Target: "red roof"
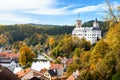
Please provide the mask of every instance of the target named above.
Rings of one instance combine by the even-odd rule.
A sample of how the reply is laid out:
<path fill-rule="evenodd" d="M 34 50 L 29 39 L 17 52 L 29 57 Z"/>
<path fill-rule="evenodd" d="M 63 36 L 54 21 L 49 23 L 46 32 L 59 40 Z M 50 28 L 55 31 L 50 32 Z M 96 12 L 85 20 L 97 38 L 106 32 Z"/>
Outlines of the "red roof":
<path fill-rule="evenodd" d="M 18 58 L 19 56 L 19 54 L 18 53 L 14 53 L 2 52 L 1 54 L 0 52 L 0 57 L 4 57 L 11 58 Z"/>
<path fill-rule="evenodd" d="M 25 69 L 20 71 L 15 74 L 20 78 L 22 77 L 30 71 L 33 69 L 27 68 Z"/>
<path fill-rule="evenodd" d="M 59 69 L 63 68 L 62 64 L 51 64 L 50 69 Z"/>

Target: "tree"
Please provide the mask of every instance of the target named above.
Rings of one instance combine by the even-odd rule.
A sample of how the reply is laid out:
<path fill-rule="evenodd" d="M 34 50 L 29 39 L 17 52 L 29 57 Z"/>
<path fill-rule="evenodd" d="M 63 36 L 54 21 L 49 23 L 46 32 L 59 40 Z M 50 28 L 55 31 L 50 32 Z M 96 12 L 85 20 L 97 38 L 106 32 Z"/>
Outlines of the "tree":
<path fill-rule="evenodd" d="M 74 51 L 73 56 L 73 60 L 80 58 L 80 55 L 82 51 L 78 48 L 77 47 Z"/>
<path fill-rule="evenodd" d="M 120 80 L 120 71 L 119 71 L 114 75 L 112 76 L 112 80 Z"/>
<path fill-rule="evenodd" d="M 0 45 L 3 45 L 7 43 L 8 39 L 6 35 L 2 34 L 0 34 Z"/>
<path fill-rule="evenodd" d="M 92 51 L 91 54 L 90 63 L 94 63 L 95 64 L 99 61 L 97 60 L 104 58 L 105 54 L 109 51 L 109 47 L 107 43 L 102 39 L 96 44 L 96 45 Z"/>
<path fill-rule="evenodd" d="M 55 37 L 52 37 L 48 38 L 50 48 L 51 50 L 53 46 L 55 41 L 54 38 Z"/>
<path fill-rule="evenodd" d="M 25 45 L 20 48 L 20 52 L 19 63 L 23 66 L 28 66 L 32 63 L 33 59 L 35 56 L 35 55 L 28 46 Z"/>

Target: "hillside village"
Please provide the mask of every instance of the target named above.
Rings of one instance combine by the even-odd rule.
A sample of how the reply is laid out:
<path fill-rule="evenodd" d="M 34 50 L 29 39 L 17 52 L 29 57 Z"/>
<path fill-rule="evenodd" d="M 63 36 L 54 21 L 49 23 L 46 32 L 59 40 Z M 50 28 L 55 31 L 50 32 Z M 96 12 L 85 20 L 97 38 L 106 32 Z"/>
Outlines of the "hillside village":
<path fill-rule="evenodd" d="M 119 23 L 116 24 L 116 26 L 109 30 L 106 36 L 106 38 L 102 39 L 101 37 L 101 33 L 99 33 L 100 29 L 95 29 L 96 31 L 95 33 L 93 28 L 98 28 L 98 24 L 95 19 L 93 23 L 93 27 L 91 29 L 89 26 L 89 30 L 91 30 L 92 29 L 94 33 L 85 33 L 84 28 L 86 31 L 87 27 L 82 27 L 80 22 L 77 20 L 76 28 L 72 30 L 75 31 L 72 35 L 70 34 L 61 35 L 57 36 L 46 35 L 34 34 L 33 37 L 28 38 L 23 41 L 20 41 L 16 42 L 12 45 L 9 43 L 4 34 L 1 34 L 1 38 L 4 42 L 5 43 L 1 43 L 0 54 L 0 80 L 51 80 L 80 80 L 80 79 L 84 80 L 86 79 L 95 80 L 98 78 L 103 80 L 105 76 L 107 80 L 114 78 L 114 75 L 119 75 L 119 57 L 117 57 L 119 54 L 119 49 L 118 43 L 119 41 L 119 36 L 115 36 L 114 34 L 118 35 L 119 33 Z M 106 74 L 108 70 L 112 70 L 109 73 L 108 77 L 107 78 Z M 116 39 L 118 42 L 114 42 L 114 39 Z M 117 72 L 112 73 L 114 69 Z M 94 43 L 91 42 L 92 38 L 94 41 Z M 117 67 L 110 67 L 111 65 Z M 32 44 L 31 41 L 35 41 Z M 118 52 L 116 54 L 116 48 Z M 109 35 L 112 33 L 114 35 Z M 114 46 L 109 46 L 114 44 Z M 114 53 L 109 53 L 112 51 Z M 103 67 L 104 65 L 104 71 L 102 65 Z M 118 29 L 113 29 L 116 28 Z M 117 37 L 115 38 L 112 37 Z M 42 41 L 43 43 L 40 42 Z"/>
<path fill-rule="evenodd" d="M 72 58 L 62 57 L 58 56 L 57 59 L 61 61 L 60 63 L 53 63 L 54 61 L 54 59 L 50 57 L 49 57 L 51 52 L 50 49 L 51 48 L 43 48 L 41 53 L 36 55 L 36 58 L 34 58 L 30 67 L 25 67 L 21 66 L 19 62 L 20 55 L 19 51 L 18 53 L 13 53 L 8 45 L 7 44 L 7 48 L 4 49 L 2 46 L 0 49 L 0 65 L 7 68 L 14 73 L 13 75 L 18 77 L 19 79 L 24 80 L 32 80 L 36 79 L 41 80 L 72 80 L 79 79 L 77 78 L 81 75 L 80 74 L 79 70 L 74 71 L 72 75 L 69 76 L 71 77 L 66 76 L 66 72 L 67 68 L 68 65 L 73 62 L 73 59 Z M 77 22 L 76 26 L 78 26 L 79 22 Z M 80 26 L 79 28 L 81 28 Z M 82 38 L 81 36 L 80 38 Z M 94 24 L 95 26 L 95 23 Z"/>
<path fill-rule="evenodd" d="M 24 69 L 21 65 L 20 67 L 19 60 L 19 58 L 18 60 L 20 54 L 18 53 L 13 53 L 12 51 L 8 50 L 3 50 L 3 48 L 0 49 L 1 50 L 0 53 L 0 62 L 1 68 L 4 67 L 6 68 L 4 68 L 3 69 L 3 73 L 4 71 L 4 69 L 6 69 L 5 72 L 7 69 L 9 74 L 10 73 L 12 72 L 11 76 L 12 75 L 19 78 L 19 79 L 15 79 L 16 80 L 22 79 L 20 80 L 37 80 L 35 79 L 40 80 L 55 80 L 59 79 L 66 80 L 67 77 L 64 75 L 65 69 L 66 71 L 66 66 L 71 62 L 73 61 L 70 59 L 68 59 L 64 57 L 64 58 L 59 57 L 60 60 L 61 58 L 62 62 L 61 64 L 55 64 L 53 63 L 53 59 L 49 57 L 46 53 L 38 54 L 38 55 L 35 59 L 34 57 L 34 61 L 32 63 L 31 67 L 27 68 Z M 6 78 L 9 75 L 5 75 Z M 8 80 L 13 80 L 12 76 L 11 79 Z M 1 75 L 2 73 L 2 72 L 0 73 Z M 4 80 L 3 78 L 2 80 Z"/>

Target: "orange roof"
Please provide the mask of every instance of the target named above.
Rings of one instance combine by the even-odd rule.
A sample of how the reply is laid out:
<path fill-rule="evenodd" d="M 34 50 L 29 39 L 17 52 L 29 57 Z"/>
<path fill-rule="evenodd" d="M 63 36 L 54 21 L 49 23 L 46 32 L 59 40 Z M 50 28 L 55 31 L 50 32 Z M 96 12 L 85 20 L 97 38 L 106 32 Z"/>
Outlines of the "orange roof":
<path fill-rule="evenodd" d="M 75 80 L 75 78 L 72 73 L 71 77 L 70 75 L 67 80 Z"/>
<path fill-rule="evenodd" d="M 13 58 L 18 58 L 19 56 L 19 54 L 17 53 L 12 53 L 8 55 L 8 57 Z"/>
<path fill-rule="evenodd" d="M 58 69 L 63 68 L 62 64 L 51 64 L 50 69 L 56 69 L 57 68 Z"/>
<path fill-rule="evenodd" d="M 18 53 L 14 53 L 2 52 L 1 54 L 0 52 L 0 57 L 4 57 L 11 58 L 18 58 L 19 56 L 19 54 Z"/>
<path fill-rule="evenodd" d="M 20 71 L 15 74 L 20 78 L 22 77 L 30 71 L 33 69 L 27 68 L 25 69 Z"/>

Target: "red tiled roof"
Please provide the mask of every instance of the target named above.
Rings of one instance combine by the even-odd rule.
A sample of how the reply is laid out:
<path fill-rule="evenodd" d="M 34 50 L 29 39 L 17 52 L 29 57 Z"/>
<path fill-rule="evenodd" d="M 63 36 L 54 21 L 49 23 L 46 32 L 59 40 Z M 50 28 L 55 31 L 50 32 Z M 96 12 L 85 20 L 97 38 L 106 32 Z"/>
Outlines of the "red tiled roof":
<path fill-rule="evenodd" d="M 4 57 L 11 58 L 18 58 L 19 56 L 19 54 L 18 53 L 14 53 L 2 52 L 1 54 L 0 52 L 0 57 Z"/>
<path fill-rule="evenodd" d="M 51 64 L 50 69 L 58 69 L 63 68 L 62 64 Z"/>
<path fill-rule="evenodd" d="M 27 68 L 25 69 L 20 71 L 15 74 L 20 78 L 22 77 L 30 71 L 33 69 Z"/>

